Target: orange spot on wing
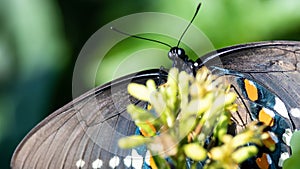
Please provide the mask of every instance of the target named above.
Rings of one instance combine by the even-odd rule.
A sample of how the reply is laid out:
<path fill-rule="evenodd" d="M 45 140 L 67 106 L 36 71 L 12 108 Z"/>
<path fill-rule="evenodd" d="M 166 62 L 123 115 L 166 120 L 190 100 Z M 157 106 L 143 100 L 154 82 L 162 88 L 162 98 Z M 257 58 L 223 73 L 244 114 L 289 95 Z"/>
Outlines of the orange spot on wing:
<path fill-rule="evenodd" d="M 244 81 L 245 87 L 248 97 L 251 101 L 255 101 L 258 100 L 258 90 L 256 86 L 250 81 L 246 79 Z"/>
<path fill-rule="evenodd" d="M 263 152 L 262 157 L 256 159 L 256 163 L 260 169 L 268 169 L 269 167 L 268 157 L 266 156 L 268 156 L 265 152 L 264 154 Z"/>
<path fill-rule="evenodd" d="M 268 113 L 266 111 L 263 107 L 259 112 L 259 113 L 258 117 L 259 121 L 263 122 L 265 125 L 273 126 L 274 124 L 274 117 L 272 116 Z"/>

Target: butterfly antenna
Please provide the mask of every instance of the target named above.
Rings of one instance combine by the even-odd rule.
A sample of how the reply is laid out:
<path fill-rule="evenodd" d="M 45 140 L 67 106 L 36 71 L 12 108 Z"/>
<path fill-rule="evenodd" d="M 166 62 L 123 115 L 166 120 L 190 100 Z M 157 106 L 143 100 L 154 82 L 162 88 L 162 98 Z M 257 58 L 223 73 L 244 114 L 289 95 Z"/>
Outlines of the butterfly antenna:
<path fill-rule="evenodd" d="M 178 47 L 183 37 L 190 26 L 194 20 L 200 9 L 201 5 L 201 3 L 199 3 L 197 7 L 196 11 L 193 17 L 184 31 L 181 36 L 176 47 Z"/>
<path fill-rule="evenodd" d="M 139 39 L 141 39 L 154 42 L 167 46 L 170 48 L 172 48 L 172 46 L 166 43 L 156 40 L 143 37 L 142 37 L 135 35 L 129 34 L 121 31 L 113 27 L 110 27 L 110 29 L 124 35 L 128 35 L 127 36 Z"/>

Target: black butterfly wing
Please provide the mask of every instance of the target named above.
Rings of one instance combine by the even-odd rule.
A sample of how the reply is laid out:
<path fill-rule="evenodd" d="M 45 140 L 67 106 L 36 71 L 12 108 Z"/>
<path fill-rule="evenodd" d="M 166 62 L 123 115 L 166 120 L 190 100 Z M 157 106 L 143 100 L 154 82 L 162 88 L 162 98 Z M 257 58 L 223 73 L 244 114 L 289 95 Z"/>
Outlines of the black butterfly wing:
<path fill-rule="evenodd" d="M 240 73 L 247 78 L 253 79 L 280 98 L 284 103 L 295 128 L 299 129 L 300 127 L 299 114 L 295 113 L 295 109 L 300 108 L 300 68 L 299 70 L 300 62 L 300 42 L 284 41 L 272 41 L 268 42 L 262 42 L 239 45 L 221 49 L 214 53 L 208 54 L 200 59 L 203 60 L 203 64 L 208 66 L 214 70 L 221 68 L 225 71 L 219 71 L 225 74 L 236 74 Z M 215 61 L 220 59 L 221 62 Z"/>
<path fill-rule="evenodd" d="M 125 77 L 91 91 L 55 112 L 43 121 L 29 133 L 16 150 L 12 160 L 11 166 L 14 168 L 96 168 L 102 166 L 106 168 L 110 165 L 114 165 L 122 168 L 129 165 L 123 163 L 122 159 L 132 152 L 119 149 L 116 144 L 118 139 L 125 135 L 132 135 L 135 131 L 136 127 L 125 112 L 126 106 L 130 103 L 138 104 L 143 107 L 146 103 L 141 102 L 130 97 L 127 93 L 127 87 L 128 81 L 132 81 L 140 83 L 144 83 L 149 79 L 155 79 L 157 84 L 164 83 L 167 75 L 159 70 L 153 70 Z M 252 107 L 264 106 L 273 110 L 281 115 L 282 105 L 276 107 L 276 102 L 270 104 L 273 98 L 279 98 L 285 107 L 287 116 L 279 117 L 290 123 L 293 129 L 299 128 L 299 110 L 298 106 L 300 101 L 298 92 L 300 88 L 299 81 L 299 71 L 297 67 L 299 62 L 299 52 L 300 46 L 299 42 L 274 41 L 241 45 L 226 48 L 219 50 L 215 53 L 208 54 L 200 59 L 204 61 L 199 66 L 205 65 L 209 67 L 214 71 L 230 80 L 234 87 L 234 90 L 240 95 L 238 102 L 243 106 L 236 115 L 236 119 L 240 120 L 242 125 L 254 118 Z M 245 93 L 245 79 L 250 79 L 261 92 L 258 100 L 252 101 Z M 286 125 L 282 126 L 278 123 L 276 124 L 283 129 Z M 220 58 L 221 62 L 217 62 Z M 278 134 L 282 135 L 282 131 Z"/>
<path fill-rule="evenodd" d="M 287 129 L 295 130 L 300 128 L 300 69 L 298 68 L 300 61 L 300 42 L 280 41 L 271 41 L 269 42 L 262 42 L 239 45 L 221 49 L 216 52 L 210 53 L 201 58 L 197 61 L 200 66 L 205 65 L 209 67 L 214 72 L 232 84 L 233 88 L 239 96 L 238 102 L 240 106 L 237 113 L 233 115 L 235 120 L 240 126 L 244 125 L 250 121 L 263 119 L 265 116 L 261 115 L 262 113 L 269 114 L 273 119 L 266 122 L 270 125 L 272 130 L 278 137 L 277 149 L 270 154 L 274 162 L 268 167 L 273 168 L 278 168 L 278 162 L 281 157 L 281 154 L 290 151 L 284 142 L 284 134 Z M 258 160 L 261 161 L 263 157 Z"/>
<path fill-rule="evenodd" d="M 99 167 L 106 168 L 116 166 L 119 168 L 125 168 L 124 158 L 132 153 L 131 150 L 123 150 L 118 147 L 117 143 L 118 139 L 125 136 L 134 134 L 136 127 L 126 112 L 127 105 L 131 103 L 144 107 L 146 103 L 133 98 L 127 94 L 127 85 L 131 82 L 145 84 L 148 79 L 153 79 L 158 84 L 165 82 L 167 74 L 160 70 L 147 70 L 121 78 L 107 84 L 94 89 L 81 96 L 50 115 L 36 126 L 23 140 L 16 149 L 11 162 L 11 167 L 15 169 L 52 168 L 95 168 Z"/>

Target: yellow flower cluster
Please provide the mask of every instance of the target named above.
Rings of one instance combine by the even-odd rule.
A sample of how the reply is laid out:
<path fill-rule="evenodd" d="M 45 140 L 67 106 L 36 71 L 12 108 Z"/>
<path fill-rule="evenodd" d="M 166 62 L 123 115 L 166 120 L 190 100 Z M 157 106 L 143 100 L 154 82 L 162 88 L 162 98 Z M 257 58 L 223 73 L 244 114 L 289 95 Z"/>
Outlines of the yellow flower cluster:
<path fill-rule="evenodd" d="M 123 138 L 119 140 L 119 146 L 123 148 L 131 148 L 145 144 L 150 151 L 157 167 L 160 168 L 170 168 L 171 165 L 177 168 L 187 168 L 186 158 L 190 159 L 194 162 L 189 167 L 196 167 L 198 162 L 203 162 L 206 168 L 217 168 L 221 165 L 225 168 L 236 168 L 241 162 L 257 153 L 257 149 L 255 146 L 241 147 L 250 142 L 261 144 L 261 138 L 259 136 L 262 132 L 263 127 L 258 130 L 254 130 L 248 129 L 234 137 L 227 135 L 227 128 L 230 123 L 231 113 L 237 110 L 237 105 L 235 104 L 236 94 L 230 91 L 230 86 L 225 85 L 204 66 L 197 73 L 195 77 L 183 71 L 179 72 L 177 68 L 172 68 L 169 73 L 167 83 L 157 87 L 153 80 L 148 80 L 146 85 L 131 83 L 128 87 L 128 92 L 137 99 L 150 103 L 147 110 L 134 105 L 129 105 L 127 110 L 143 135 L 136 135 Z M 241 143 L 236 139 L 247 136 Z M 165 161 L 166 156 L 172 160 Z M 243 154 L 241 157 L 235 154 Z"/>

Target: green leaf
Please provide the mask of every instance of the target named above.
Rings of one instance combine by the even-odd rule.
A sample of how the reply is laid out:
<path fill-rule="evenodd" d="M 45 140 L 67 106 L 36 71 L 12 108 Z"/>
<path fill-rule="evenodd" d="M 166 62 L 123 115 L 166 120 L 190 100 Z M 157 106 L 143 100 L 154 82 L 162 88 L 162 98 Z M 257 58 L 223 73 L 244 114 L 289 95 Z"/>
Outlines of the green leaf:
<path fill-rule="evenodd" d="M 300 146 L 299 142 L 300 138 L 300 131 L 295 131 L 291 139 L 291 146 L 292 152 L 292 156 L 284 161 L 283 165 L 283 169 L 298 169 L 300 165 Z"/>
<path fill-rule="evenodd" d="M 296 154 L 299 154 L 300 156 L 300 146 L 299 142 L 300 138 L 300 131 L 295 131 L 292 136 L 291 140 L 291 144 L 292 152 Z"/>

